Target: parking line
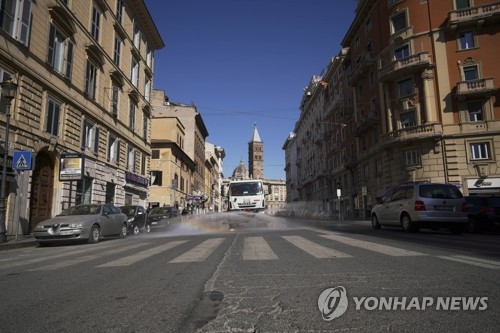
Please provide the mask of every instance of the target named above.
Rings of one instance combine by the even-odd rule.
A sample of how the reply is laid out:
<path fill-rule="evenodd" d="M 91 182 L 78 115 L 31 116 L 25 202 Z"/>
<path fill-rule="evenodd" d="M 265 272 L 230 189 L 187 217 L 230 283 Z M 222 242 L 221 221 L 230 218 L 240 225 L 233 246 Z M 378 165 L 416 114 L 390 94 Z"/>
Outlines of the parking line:
<path fill-rule="evenodd" d="M 302 250 L 315 257 L 316 258 L 334 258 L 351 257 L 351 256 L 342 252 L 320 245 L 313 242 L 303 237 L 299 236 L 281 236 L 286 240 Z"/>
<path fill-rule="evenodd" d="M 499 270 L 500 268 L 500 262 L 485 259 L 477 258 L 466 256 L 459 255 L 455 255 L 453 256 L 437 256 L 438 258 L 453 261 L 472 265 L 480 267 Z"/>
<path fill-rule="evenodd" d="M 278 259 L 278 257 L 268 244 L 263 237 L 244 237 L 244 243 L 242 259 L 245 260 L 274 260 Z"/>
<path fill-rule="evenodd" d="M 128 266 L 152 256 L 174 248 L 175 247 L 188 241 L 183 240 L 181 241 L 174 241 L 143 251 L 137 253 L 133 255 L 121 258 L 98 266 L 96 267 L 109 267 Z"/>
<path fill-rule="evenodd" d="M 224 240 L 224 238 L 213 238 L 205 241 L 188 251 L 170 261 L 169 263 L 175 263 L 196 262 L 200 262 L 204 260 L 210 256 L 215 250 Z"/>
<path fill-rule="evenodd" d="M 319 235 L 322 237 L 337 241 L 341 243 L 361 248 L 391 256 L 423 256 L 428 254 L 422 253 L 394 247 L 366 241 L 359 240 L 334 234 L 329 234 L 325 235 Z"/>

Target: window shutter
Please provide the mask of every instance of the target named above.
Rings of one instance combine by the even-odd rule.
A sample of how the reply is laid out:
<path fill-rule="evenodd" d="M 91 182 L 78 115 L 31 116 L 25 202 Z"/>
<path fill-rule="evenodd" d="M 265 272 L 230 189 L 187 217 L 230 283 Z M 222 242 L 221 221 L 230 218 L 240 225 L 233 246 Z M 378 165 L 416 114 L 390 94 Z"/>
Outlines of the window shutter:
<path fill-rule="evenodd" d="M 94 143 L 94 147 L 93 147 L 95 155 L 98 155 L 99 149 L 99 128 L 97 127 L 95 127 L 95 132 Z"/>
<path fill-rule="evenodd" d="M 74 44 L 71 40 L 67 40 L 66 43 L 67 43 L 66 58 L 66 64 L 65 77 L 70 80 L 71 80 L 72 66 L 73 56 Z"/>
<path fill-rule="evenodd" d="M 48 64 L 52 67 L 54 66 L 54 48 L 56 29 L 55 27 L 52 23 L 50 26 L 49 38 L 48 51 L 48 55 L 47 60 Z"/>

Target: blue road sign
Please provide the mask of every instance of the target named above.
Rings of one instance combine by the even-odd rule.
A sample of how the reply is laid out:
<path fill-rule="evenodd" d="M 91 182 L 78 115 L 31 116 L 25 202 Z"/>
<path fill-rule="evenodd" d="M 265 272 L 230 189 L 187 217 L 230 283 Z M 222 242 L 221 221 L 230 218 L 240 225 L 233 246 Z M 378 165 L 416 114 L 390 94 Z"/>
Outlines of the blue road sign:
<path fill-rule="evenodd" d="M 19 171 L 26 170 L 31 170 L 32 166 L 31 161 L 32 163 L 32 153 L 29 151 L 14 151 L 13 158 L 13 163 L 12 168 Z"/>

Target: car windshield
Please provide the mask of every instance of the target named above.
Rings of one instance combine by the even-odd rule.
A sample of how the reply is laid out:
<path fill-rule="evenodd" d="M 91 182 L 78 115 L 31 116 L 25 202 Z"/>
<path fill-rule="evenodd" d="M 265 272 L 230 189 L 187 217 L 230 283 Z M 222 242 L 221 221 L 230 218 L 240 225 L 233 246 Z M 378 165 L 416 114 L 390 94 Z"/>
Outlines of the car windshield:
<path fill-rule="evenodd" d="M 156 207 L 151 210 L 150 214 L 168 214 L 172 212 L 172 207 Z"/>
<path fill-rule="evenodd" d="M 133 206 L 122 206 L 124 207 L 120 207 L 121 212 L 122 212 L 127 215 L 134 215 L 135 213 L 135 207 Z"/>
<path fill-rule="evenodd" d="M 101 210 L 101 206 L 99 205 L 78 205 L 69 208 L 65 210 L 60 214 L 58 215 L 63 216 L 84 215 L 90 215 L 99 214 Z"/>

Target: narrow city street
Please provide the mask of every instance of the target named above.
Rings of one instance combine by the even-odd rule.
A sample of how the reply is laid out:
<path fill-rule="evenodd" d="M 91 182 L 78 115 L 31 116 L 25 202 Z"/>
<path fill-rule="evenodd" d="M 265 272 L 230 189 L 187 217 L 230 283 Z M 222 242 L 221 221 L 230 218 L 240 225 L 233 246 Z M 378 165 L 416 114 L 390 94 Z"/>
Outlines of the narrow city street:
<path fill-rule="evenodd" d="M 372 230 L 369 222 L 359 221 L 330 222 L 280 218 L 263 214 L 223 213 L 188 219 L 167 231 L 102 241 L 96 244 L 57 245 L 46 247 L 30 247 L 0 251 L 0 269 L 2 332 L 245 332 L 324 332 L 345 331 L 368 332 L 422 332 L 426 331 L 471 332 L 495 332 L 500 324 L 500 289 L 498 285 L 500 266 L 500 245 L 498 233 L 468 234 L 456 235 L 443 231 L 422 231 L 418 233 L 406 233 L 399 229 Z M 337 318 L 328 317 L 322 306 L 332 309 L 330 303 L 322 304 L 318 299 L 326 289 L 344 287 L 349 305 Z M 389 306 L 380 302 L 396 297 L 398 301 Z"/>

